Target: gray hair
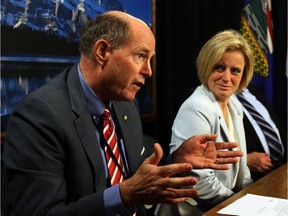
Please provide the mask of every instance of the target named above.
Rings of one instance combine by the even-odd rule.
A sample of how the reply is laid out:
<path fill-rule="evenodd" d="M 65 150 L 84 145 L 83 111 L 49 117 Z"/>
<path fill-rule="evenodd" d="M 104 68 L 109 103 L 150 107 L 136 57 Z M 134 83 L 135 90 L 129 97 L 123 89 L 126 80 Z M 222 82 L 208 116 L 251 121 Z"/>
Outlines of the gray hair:
<path fill-rule="evenodd" d="M 81 28 L 80 35 L 80 40 L 79 47 L 80 53 L 92 59 L 93 59 L 93 47 L 96 42 L 101 39 L 107 40 L 110 44 L 112 48 L 116 49 L 127 42 L 128 38 L 127 36 L 130 28 L 128 22 L 124 20 L 117 16 L 109 14 L 101 14 L 95 18 L 90 20 Z"/>

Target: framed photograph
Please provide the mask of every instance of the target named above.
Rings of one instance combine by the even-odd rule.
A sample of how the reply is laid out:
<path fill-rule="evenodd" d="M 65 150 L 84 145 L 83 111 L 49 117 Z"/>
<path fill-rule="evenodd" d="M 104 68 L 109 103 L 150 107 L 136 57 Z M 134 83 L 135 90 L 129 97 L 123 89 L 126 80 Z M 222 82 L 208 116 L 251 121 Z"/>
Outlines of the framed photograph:
<path fill-rule="evenodd" d="M 7 120 L 16 103 L 22 98 L 48 81 L 68 67 L 79 61 L 78 40 L 79 42 L 79 31 L 84 22 L 106 11 L 115 10 L 124 11 L 132 15 L 141 19 L 148 24 L 155 34 L 155 0 L 143 0 L 139 1 L 131 0 L 58 0 L 51 1 L 43 0 L 34 1 L 30 0 L 1 0 L 1 34 L 2 38 L 1 49 L 1 131 L 6 131 Z M 146 86 L 139 91 L 136 98 L 143 120 L 150 121 L 155 117 L 156 107 L 155 73 L 156 59 L 152 59 L 153 77 L 146 80 Z"/>

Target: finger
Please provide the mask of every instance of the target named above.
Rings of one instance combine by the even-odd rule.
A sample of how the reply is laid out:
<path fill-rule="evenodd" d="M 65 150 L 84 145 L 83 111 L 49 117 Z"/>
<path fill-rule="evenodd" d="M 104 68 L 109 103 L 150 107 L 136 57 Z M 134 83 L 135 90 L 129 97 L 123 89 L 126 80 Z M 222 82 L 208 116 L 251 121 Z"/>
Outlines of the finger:
<path fill-rule="evenodd" d="M 220 158 L 225 158 L 234 157 L 232 158 L 237 157 L 241 157 L 245 154 L 241 151 L 217 151 L 217 157 Z"/>
<path fill-rule="evenodd" d="M 215 142 L 216 149 L 229 149 L 236 148 L 238 147 L 238 143 L 232 142 Z"/>
<path fill-rule="evenodd" d="M 268 167 L 266 169 L 267 172 L 271 172 L 273 169 L 274 168 Z"/>
<path fill-rule="evenodd" d="M 230 157 L 228 158 L 217 158 L 217 162 L 216 160 L 215 164 L 226 164 L 237 163 L 239 161 L 237 157 Z"/>
<path fill-rule="evenodd" d="M 163 155 L 163 151 L 160 145 L 161 144 L 155 143 L 154 146 L 154 151 L 152 155 L 145 160 L 145 162 L 153 165 L 157 165 L 160 161 Z"/>
<path fill-rule="evenodd" d="M 175 188 L 190 187 L 198 183 L 198 181 L 195 177 L 189 176 L 185 176 L 187 177 L 173 177 L 167 178 L 165 182 L 163 182 L 162 186 L 169 188 Z"/>
<path fill-rule="evenodd" d="M 164 177 L 168 177 L 179 173 L 187 172 L 192 170 L 192 165 L 188 163 L 177 163 L 168 165 L 162 166 L 157 167 L 159 168 L 160 175 Z"/>
<path fill-rule="evenodd" d="M 167 200 L 172 199 L 177 202 L 177 199 L 187 199 L 189 197 L 196 197 L 200 194 L 199 193 L 196 189 L 188 188 L 182 188 L 178 189 L 172 188 L 167 188 L 161 192 L 161 196 L 166 197 Z"/>
<path fill-rule="evenodd" d="M 275 167 L 270 161 L 267 165 L 267 167 L 271 170 L 273 170 Z"/>
<path fill-rule="evenodd" d="M 239 161 L 238 158 L 234 157 L 229 157 L 231 158 L 217 158 L 214 164 L 211 164 L 211 168 L 217 170 L 226 170 L 230 169 L 229 165 L 227 164 L 231 164 L 236 163 Z"/>
<path fill-rule="evenodd" d="M 216 134 L 204 134 L 200 136 L 204 137 L 200 140 L 204 143 L 208 141 L 212 141 L 216 139 L 218 135 Z"/>
<path fill-rule="evenodd" d="M 188 200 L 188 197 L 184 197 L 186 198 L 173 198 L 175 199 L 171 198 L 166 198 L 162 203 L 172 204 L 176 204 L 180 202 L 184 202 L 184 201 Z M 195 192 L 194 194 L 189 196 L 190 197 L 198 197 L 199 194 Z"/>
<path fill-rule="evenodd" d="M 272 169 L 268 167 L 264 166 L 265 167 L 261 167 L 261 171 L 264 173 L 268 173 L 272 171 L 274 169 Z"/>
<path fill-rule="evenodd" d="M 151 204 L 166 203 L 174 204 L 175 203 L 182 202 L 188 199 L 188 197 L 196 197 L 200 194 L 199 193 L 196 189 L 190 188 L 166 188 L 161 189 L 163 190 L 159 189 L 161 190 L 153 191 L 157 193 L 153 193 L 147 196 L 145 202 L 147 204 Z"/>
<path fill-rule="evenodd" d="M 231 168 L 226 164 L 213 164 L 212 166 L 211 164 L 211 169 L 218 170 L 228 170 Z"/>
<path fill-rule="evenodd" d="M 272 160 L 271 159 L 268 155 L 267 153 L 267 158 L 268 162 L 272 164 Z"/>

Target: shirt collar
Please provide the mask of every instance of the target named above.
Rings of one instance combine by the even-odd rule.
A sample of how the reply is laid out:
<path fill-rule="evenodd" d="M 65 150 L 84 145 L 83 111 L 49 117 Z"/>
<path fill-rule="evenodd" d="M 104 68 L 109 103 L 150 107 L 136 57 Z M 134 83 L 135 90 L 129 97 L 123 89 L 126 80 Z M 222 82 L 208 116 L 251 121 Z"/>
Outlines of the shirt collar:
<path fill-rule="evenodd" d="M 99 98 L 87 83 L 84 78 L 79 65 L 78 63 L 78 74 L 85 97 L 87 102 L 88 108 L 92 116 L 99 117 L 101 116 L 104 111 L 106 105 L 102 102 Z M 110 101 L 108 106 L 110 106 Z"/>

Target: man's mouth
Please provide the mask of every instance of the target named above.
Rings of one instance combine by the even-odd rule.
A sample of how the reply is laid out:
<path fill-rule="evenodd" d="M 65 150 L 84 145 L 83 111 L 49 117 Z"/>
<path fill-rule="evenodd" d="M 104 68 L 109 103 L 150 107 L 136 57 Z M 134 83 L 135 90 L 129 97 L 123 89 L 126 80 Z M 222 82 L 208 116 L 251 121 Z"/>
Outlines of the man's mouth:
<path fill-rule="evenodd" d="M 135 85 L 139 87 L 140 89 L 143 85 L 144 87 L 144 82 L 134 82 L 133 85 Z"/>

